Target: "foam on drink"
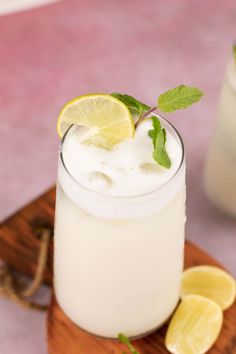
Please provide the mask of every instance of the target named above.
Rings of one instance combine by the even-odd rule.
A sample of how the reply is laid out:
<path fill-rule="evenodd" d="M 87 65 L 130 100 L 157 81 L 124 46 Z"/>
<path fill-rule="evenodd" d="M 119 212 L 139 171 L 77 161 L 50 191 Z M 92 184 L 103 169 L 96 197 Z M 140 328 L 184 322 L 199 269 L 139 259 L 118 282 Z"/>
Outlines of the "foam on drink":
<path fill-rule="evenodd" d="M 162 167 L 155 162 L 152 157 L 153 146 L 152 141 L 148 135 L 148 130 L 152 129 L 152 122 L 149 120 L 140 125 L 135 133 L 134 138 L 122 142 L 116 145 L 110 150 L 108 150 L 94 146 L 85 144 L 81 142 L 80 127 L 77 128 L 64 143 L 63 154 L 64 161 L 67 168 L 71 175 L 80 183 L 84 186 L 94 191 L 114 196 L 128 196 L 142 194 L 150 191 L 161 186 L 172 177 L 178 168 L 182 157 L 181 145 L 176 141 L 175 137 L 167 131 L 167 137 L 166 148 L 172 162 L 170 170 Z"/>

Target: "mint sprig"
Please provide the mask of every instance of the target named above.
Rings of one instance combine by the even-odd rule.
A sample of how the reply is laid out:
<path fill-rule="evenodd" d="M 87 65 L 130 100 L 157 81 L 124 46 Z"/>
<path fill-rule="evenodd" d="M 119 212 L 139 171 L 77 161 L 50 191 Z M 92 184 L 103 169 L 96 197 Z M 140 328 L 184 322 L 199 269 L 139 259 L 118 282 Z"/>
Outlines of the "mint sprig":
<path fill-rule="evenodd" d="M 139 354 L 130 342 L 127 336 L 126 337 L 123 333 L 119 333 L 118 336 L 119 341 L 127 346 L 130 351 L 130 353 L 135 354 Z M 125 353 L 123 352 L 123 354 L 127 354 Z"/>
<path fill-rule="evenodd" d="M 137 100 L 133 97 L 126 94 L 114 93 L 113 92 L 112 96 L 120 100 L 132 111 L 138 112 L 139 116 L 135 124 L 136 129 L 140 123 L 154 111 L 158 109 L 163 112 L 169 113 L 175 111 L 179 109 L 184 109 L 199 101 L 203 95 L 203 94 L 197 87 L 193 87 L 184 85 L 180 85 L 162 94 L 158 98 L 156 106 L 150 108 L 150 107 Z M 153 142 L 154 149 L 153 154 L 153 158 L 157 163 L 166 168 L 170 168 L 171 162 L 167 152 L 165 148 L 166 140 L 166 133 L 165 129 L 161 127 L 160 121 L 156 117 L 152 117 L 153 125 L 153 129 L 149 130 L 148 134 Z M 234 46 L 234 51 L 235 63 L 236 61 L 236 43 Z"/>
<path fill-rule="evenodd" d="M 140 115 L 144 113 L 146 111 L 150 109 L 150 107 L 131 96 L 126 94 L 122 94 L 114 92 L 114 93 L 110 94 L 114 97 L 118 99 L 126 105 L 131 111 L 135 111 Z"/>
<path fill-rule="evenodd" d="M 148 133 L 149 136 L 152 140 L 154 149 L 153 154 L 153 159 L 160 165 L 168 169 L 171 167 L 171 161 L 169 157 L 165 147 L 166 141 L 166 131 L 163 127 L 162 129 L 160 121 L 157 117 L 153 116 L 154 117 L 151 117 L 152 121 L 153 129 L 149 130 Z"/>

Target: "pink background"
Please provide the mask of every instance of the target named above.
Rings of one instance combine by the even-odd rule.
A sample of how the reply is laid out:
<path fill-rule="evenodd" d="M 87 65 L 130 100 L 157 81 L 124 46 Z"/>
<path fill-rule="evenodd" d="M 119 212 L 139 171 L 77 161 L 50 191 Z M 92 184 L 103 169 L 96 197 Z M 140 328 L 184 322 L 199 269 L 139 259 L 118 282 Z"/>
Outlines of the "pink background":
<path fill-rule="evenodd" d="M 206 93 L 202 102 L 185 111 L 174 114 L 170 118 L 178 128 L 184 139 L 187 151 L 187 187 L 188 191 L 187 206 L 188 217 L 187 228 L 187 237 L 208 251 L 217 258 L 236 275 L 235 251 L 236 247 L 235 222 L 218 212 L 208 201 L 203 190 L 202 177 L 207 148 L 215 119 L 216 106 L 227 60 L 230 54 L 232 41 L 236 36 L 236 0 L 203 1 L 195 0 L 164 1 L 150 0 L 127 1 L 91 0 L 67 0 L 29 11 L 0 17 L 0 159 L 1 163 L 0 176 L 1 191 L 0 218 L 4 218 L 52 185 L 56 178 L 57 153 L 58 141 L 55 129 L 58 112 L 63 103 L 75 96 L 88 92 L 108 92 L 117 91 L 129 93 L 149 104 L 154 104 L 158 94 L 181 83 L 198 86 Z M 24 310 L 0 298 L 0 354 L 46 354 L 45 325 L 45 315 Z M 43 297 L 47 297 L 48 293 L 46 289 L 41 289 Z"/>

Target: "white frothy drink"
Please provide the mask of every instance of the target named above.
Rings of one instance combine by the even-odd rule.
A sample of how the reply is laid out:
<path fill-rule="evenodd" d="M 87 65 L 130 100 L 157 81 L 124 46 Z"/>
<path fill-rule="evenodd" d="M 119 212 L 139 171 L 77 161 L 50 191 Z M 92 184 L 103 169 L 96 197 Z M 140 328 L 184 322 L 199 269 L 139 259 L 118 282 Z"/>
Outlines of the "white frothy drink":
<path fill-rule="evenodd" d="M 107 150 L 81 143 L 81 128 L 75 126 L 71 127 L 62 141 L 59 160 L 55 231 L 54 280 L 56 296 L 59 304 L 69 318 L 81 328 L 100 336 L 114 338 L 121 332 L 130 337 L 137 337 L 153 331 L 169 318 L 179 299 L 183 259 L 185 214 L 185 166 L 183 146 L 180 137 L 169 123 L 160 118 L 162 126 L 167 130 L 166 148 L 172 163 L 170 170 L 158 165 L 152 158 L 152 141 L 147 133 L 151 126 L 150 119 L 140 124 L 133 138 L 122 142 Z"/>
<path fill-rule="evenodd" d="M 205 181 L 207 193 L 211 201 L 221 209 L 236 218 L 236 68 L 235 64 L 232 60 L 228 65 L 226 74 L 222 90 L 219 104 L 217 124 L 210 148 L 206 165 Z"/>

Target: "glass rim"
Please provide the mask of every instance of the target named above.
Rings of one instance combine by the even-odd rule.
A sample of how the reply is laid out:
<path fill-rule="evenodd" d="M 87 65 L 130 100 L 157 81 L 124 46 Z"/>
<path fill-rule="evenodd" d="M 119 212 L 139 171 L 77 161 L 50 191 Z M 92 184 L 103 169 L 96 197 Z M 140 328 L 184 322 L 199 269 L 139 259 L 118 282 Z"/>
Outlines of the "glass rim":
<path fill-rule="evenodd" d="M 89 193 L 97 196 L 104 197 L 111 199 L 117 199 L 121 200 L 130 199 L 137 199 L 146 196 L 151 195 L 156 192 L 160 191 L 172 182 L 177 176 L 181 170 L 183 166 L 185 159 L 185 148 L 182 137 L 178 131 L 170 121 L 156 113 L 152 112 L 151 114 L 154 115 L 164 121 L 171 129 L 177 137 L 180 143 L 182 155 L 179 165 L 174 174 L 164 183 L 162 185 L 147 192 L 141 193 L 141 194 L 117 196 L 108 194 L 90 189 L 82 184 L 72 175 L 68 169 L 64 160 L 63 153 L 63 147 L 66 139 L 68 135 L 71 130 L 75 125 L 75 124 L 70 125 L 64 134 L 61 140 L 59 147 L 59 158 L 65 171 L 69 177 L 76 185 Z"/>

